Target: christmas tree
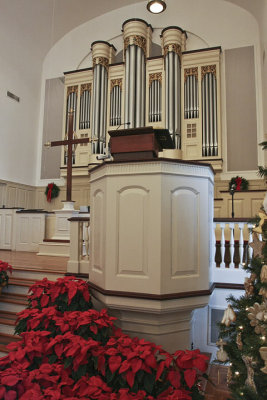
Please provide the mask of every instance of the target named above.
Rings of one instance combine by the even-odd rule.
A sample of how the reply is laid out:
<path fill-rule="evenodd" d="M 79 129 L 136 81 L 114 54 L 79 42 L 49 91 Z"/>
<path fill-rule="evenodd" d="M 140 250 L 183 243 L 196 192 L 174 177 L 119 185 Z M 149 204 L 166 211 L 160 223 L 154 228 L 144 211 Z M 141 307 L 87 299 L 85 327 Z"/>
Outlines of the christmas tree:
<path fill-rule="evenodd" d="M 228 298 L 228 307 L 225 311 L 223 318 L 220 324 L 220 331 L 218 344 L 217 360 L 228 364 L 228 372 L 227 379 L 232 399 L 249 400 L 267 400 L 267 242 L 267 230 L 266 197 L 264 203 L 264 209 L 260 211 L 257 221 L 257 225 L 253 230 L 253 242 L 249 243 L 253 250 L 253 257 L 249 264 L 244 267 L 250 275 L 244 281 L 245 293 L 241 298 L 237 299 L 232 296 Z"/>

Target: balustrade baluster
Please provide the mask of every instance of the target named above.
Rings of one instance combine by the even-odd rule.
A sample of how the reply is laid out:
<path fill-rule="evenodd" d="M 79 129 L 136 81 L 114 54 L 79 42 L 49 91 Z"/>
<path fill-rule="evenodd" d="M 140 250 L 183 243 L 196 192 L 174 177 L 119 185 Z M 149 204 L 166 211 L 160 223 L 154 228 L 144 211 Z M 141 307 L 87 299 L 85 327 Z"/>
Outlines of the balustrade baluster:
<path fill-rule="evenodd" d="M 217 223 L 215 221 L 213 224 L 213 234 L 212 238 L 213 242 L 212 243 L 212 247 L 211 262 L 213 267 L 216 268 L 216 262 L 215 258 L 216 254 L 216 227 Z"/>
<path fill-rule="evenodd" d="M 88 221 L 86 222 L 85 223 L 85 235 L 84 239 L 85 245 L 85 254 L 86 252 L 84 259 L 87 260 L 89 259 L 89 236 L 90 222 Z"/>
<path fill-rule="evenodd" d="M 83 256 L 83 224 L 80 220 L 79 223 L 79 240 L 78 244 L 79 250 L 78 254 L 79 256 L 79 261 L 82 260 Z"/>
<path fill-rule="evenodd" d="M 248 225 L 249 233 L 249 238 L 248 243 L 251 243 L 253 241 L 253 237 L 252 232 L 253 224 L 249 223 Z M 252 258 L 253 254 L 253 250 L 251 246 L 248 246 L 248 253 L 249 263 Z"/>
<path fill-rule="evenodd" d="M 239 268 L 242 268 L 243 266 L 244 247 L 244 239 L 243 237 L 244 223 L 240 222 L 238 225 L 240 231 L 239 242 L 239 257 L 240 259 L 239 264 Z"/>
<path fill-rule="evenodd" d="M 221 233 L 220 247 L 221 253 L 221 261 L 220 266 L 221 268 L 225 268 L 225 264 L 224 260 L 225 254 L 225 236 L 224 232 L 226 223 L 220 223 Z"/>
<path fill-rule="evenodd" d="M 234 268 L 235 266 L 233 259 L 234 259 L 234 243 L 235 245 L 234 238 L 234 223 L 229 223 L 230 235 L 230 261 L 229 268 Z"/>

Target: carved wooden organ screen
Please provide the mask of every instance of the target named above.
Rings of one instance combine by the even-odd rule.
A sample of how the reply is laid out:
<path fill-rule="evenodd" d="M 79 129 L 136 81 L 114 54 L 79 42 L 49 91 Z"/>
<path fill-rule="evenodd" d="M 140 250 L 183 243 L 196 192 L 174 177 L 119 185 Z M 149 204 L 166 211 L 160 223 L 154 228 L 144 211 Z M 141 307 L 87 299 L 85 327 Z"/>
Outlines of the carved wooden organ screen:
<path fill-rule="evenodd" d="M 189 160 L 214 159 L 221 159 L 220 86 L 220 47 L 186 51 L 187 33 L 179 27 L 167 27 L 161 31 L 161 54 L 151 57 L 153 30 L 151 26 L 141 19 L 126 20 L 122 26 L 123 54 L 123 62 L 115 63 L 116 48 L 111 44 L 100 40 L 91 44 L 93 67 L 65 73 L 65 113 L 63 133 L 65 137 L 68 121 L 68 111 L 74 108 L 74 129 L 77 137 L 89 137 L 92 143 L 76 147 L 73 161 L 77 167 L 84 167 L 97 162 L 97 154 L 102 154 L 109 139 L 108 130 L 121 128 L 132 128 L 146 126 L 157 128 L 168 128 L 175 145 L 174 153 L 177 157 Z M 67 158 L 63 156 L 63 164 Z"/>

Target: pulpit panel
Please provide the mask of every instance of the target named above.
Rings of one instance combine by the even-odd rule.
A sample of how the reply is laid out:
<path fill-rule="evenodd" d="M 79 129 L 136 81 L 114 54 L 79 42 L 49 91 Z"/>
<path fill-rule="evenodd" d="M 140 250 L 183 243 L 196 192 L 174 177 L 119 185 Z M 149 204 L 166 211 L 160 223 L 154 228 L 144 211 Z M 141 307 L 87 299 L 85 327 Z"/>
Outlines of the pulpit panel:
<path fill-rule="evenodd" d="M 171 231 L 171 274 L 172 278 L 188 275 L 198 274 L 199 256 L 199 194 L 190 188 L 182 187 L 173 191 L 171 195 L 171 223 L 170 227 Z"/>
<path fill-rule="evenodd" d="M 92 197 L 92 209 L 95 211 L 92 215 L 93 222 L 92 220 L 93 229 L 91 233 L 92 243 L 92 251 L 91 249 L 92 257 L 92 271 L 99 272 L 103 273 L 104 263 L 104 243 L 103 239 L 104 231 L 104 193 L 100 190 L 96 190 Z"/>
<path fill-rule="evenodd" d="M 130 187 L 118 192 L 117 199 L 117 205 L 118 215 L 116 231 L 117 239 L 117 275 L 141 275 L 143 276 L 147 274 L 148 267 L 147 262 L 147 242 L 148 236 L 147 232 L 148 228 L 148 199 L 149 193 L 145 189 L 137 187 Z"/>

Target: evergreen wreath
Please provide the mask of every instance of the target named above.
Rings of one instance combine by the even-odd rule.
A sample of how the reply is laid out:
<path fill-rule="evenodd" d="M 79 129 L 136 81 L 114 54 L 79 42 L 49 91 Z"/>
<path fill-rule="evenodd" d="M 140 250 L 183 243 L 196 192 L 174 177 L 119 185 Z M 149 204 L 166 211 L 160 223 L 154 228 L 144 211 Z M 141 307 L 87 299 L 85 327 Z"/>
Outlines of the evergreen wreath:
<path fill-rule="evenodd" d="M 51 200 L 59 196 L 60 188 L 54 183 L 49 183 L 46 188 L 45 193 L 48 202 L 51 202 Z"/>
<path fill-rule="evenodd" d="M 249 183 L 248 182 L 245 178 L 237 176 L 231 179 L 229 183 L 229 191 L 234 185 L 234 190 L 236 191 L 240 191 L 247 190 L 248 188 Z"/>

